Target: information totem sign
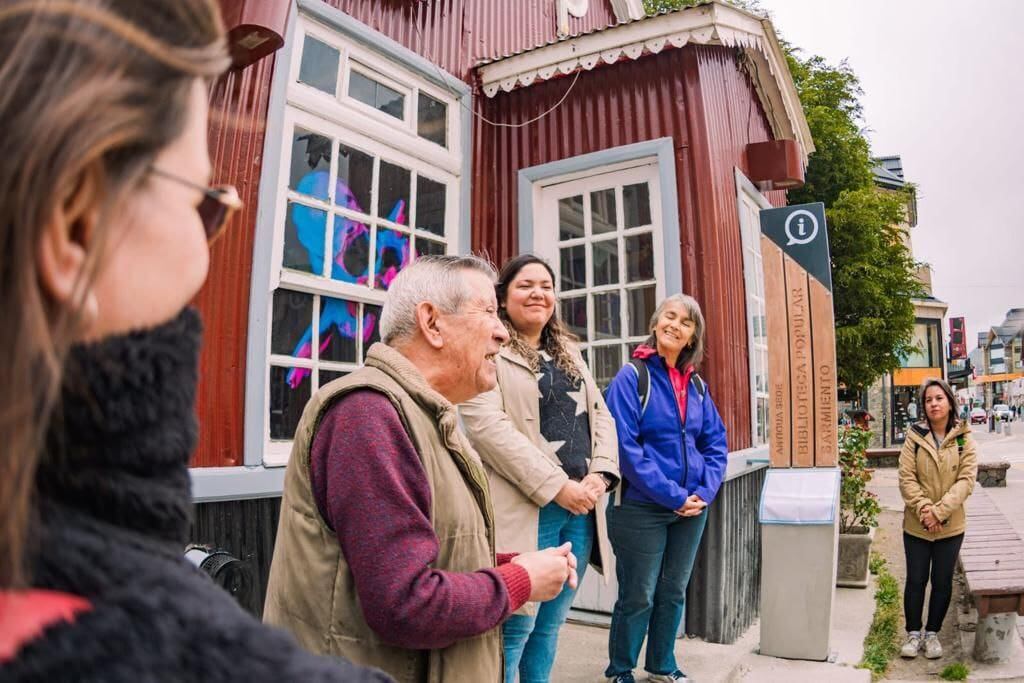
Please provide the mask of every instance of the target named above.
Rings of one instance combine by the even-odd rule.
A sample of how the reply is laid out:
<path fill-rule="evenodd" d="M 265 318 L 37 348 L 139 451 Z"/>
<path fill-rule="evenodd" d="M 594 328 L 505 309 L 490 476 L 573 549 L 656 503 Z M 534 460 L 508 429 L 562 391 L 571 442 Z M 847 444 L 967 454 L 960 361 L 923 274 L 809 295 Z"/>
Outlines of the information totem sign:
<path fill-rule="evenodd" d="M 769 656 L 820 661 L 829 657 L 837 568 L 840 471 L 836 466 L 838 449 L 836 358 L 831 269 L 823 203 L 815 203 L 760 211 L 769 365 L 770 464 L 761 497 L 759 516 L 762 531 L 761 616 L 760 654 Z"/>
<path fill-rule="evenodd" d="M 761 245 L 764 274 L 769 360 L 770 458 L 772 467 L 835 467 L 838 453 L 838 426 L 835 337 L 831 269 L 824 206 L 821 202 L 760 211 Z"/>

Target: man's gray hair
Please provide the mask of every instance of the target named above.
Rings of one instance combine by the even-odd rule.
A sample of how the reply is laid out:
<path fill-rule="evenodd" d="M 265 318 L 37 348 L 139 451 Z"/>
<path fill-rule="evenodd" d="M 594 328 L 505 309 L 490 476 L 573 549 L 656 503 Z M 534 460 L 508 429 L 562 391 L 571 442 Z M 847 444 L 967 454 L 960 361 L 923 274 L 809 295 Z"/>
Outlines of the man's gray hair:
<path fill-rule="evenodd" d="M 493 266 L 484 259 L 469 254 L 421 257 L 400 272 L 389 287 L 380 320 L 380 331 L 383 342 L 389 344 L 396 340 L 406 340 L 412 337 L 417 327 L 416 308 L 421 302 L 430 302 L 445 313 L 456 313 L 474 293 L 469 291 L 462 276 L 464 271 L 477 271 L 486 275 L 492 282 L 496 280 L 496 272 Z"/>

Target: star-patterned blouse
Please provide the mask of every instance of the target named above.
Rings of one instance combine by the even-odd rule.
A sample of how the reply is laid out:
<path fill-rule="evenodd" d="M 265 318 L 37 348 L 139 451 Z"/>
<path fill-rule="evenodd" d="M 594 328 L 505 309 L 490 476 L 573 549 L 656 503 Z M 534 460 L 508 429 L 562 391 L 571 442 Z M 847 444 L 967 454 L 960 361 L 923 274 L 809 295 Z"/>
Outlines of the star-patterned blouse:
<path fill-rule="evenodd" d="M 558 457 L 565 472 L 573 480 L 580 481 L 587 475 L 592 450 L 589 417 L 587 406 L 586 388 L 582 381 L 574 381 L 559 368 L 549 354 L 542 352 L 540 370 L 537 374 L 538 387 L 540 394 L 539 406 L 541 435 L 550 445 Z"/>

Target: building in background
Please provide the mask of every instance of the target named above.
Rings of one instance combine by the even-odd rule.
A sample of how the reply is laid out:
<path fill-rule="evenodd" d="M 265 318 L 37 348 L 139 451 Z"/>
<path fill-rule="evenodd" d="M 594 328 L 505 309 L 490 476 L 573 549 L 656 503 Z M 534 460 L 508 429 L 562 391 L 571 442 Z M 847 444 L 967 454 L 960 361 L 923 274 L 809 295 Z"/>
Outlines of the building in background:
<path fill-rule="evenodd" d="M 979 334 L 978 343 L 979 370 L 974 379 L 978 401 L 988 410 L 995 404 L 1004 404 L 1012 406 L 1024 405 L 1024 329 L 1024 308 L 1014 308 L 1009 310 L 1001 324 Z"/>
<path fill-rule="evenodd" d="M 863 406 L 874 419 L 869 425 L 873 434 L 871 447 L 899 446 L 904 441 L 908 427 L 924 416 L 918 399 L 919 389 L 924 379 L 931 377 L 946 378 L 945 344 L 943 330 L 948 305 L 933 296 L 931 266 L 922 263 L 916 274 L 924 290 L 923 296 L 913 300 L 915 311 L 915 322 L 912 342 L 918 349 L 902 360 L 901 367 L 881 378 L 864 393 Z M 897 155 L 877 158 L 874 170 L 876 186 L 884 190 L 903 191 L 909 187 L 904 177 L 901 158 Z M 903 233 L 907 248 L 913 253 L 911 230 L 917 226 L 916 193 L 909 193 L 907 201 L 907 218 Z"/>

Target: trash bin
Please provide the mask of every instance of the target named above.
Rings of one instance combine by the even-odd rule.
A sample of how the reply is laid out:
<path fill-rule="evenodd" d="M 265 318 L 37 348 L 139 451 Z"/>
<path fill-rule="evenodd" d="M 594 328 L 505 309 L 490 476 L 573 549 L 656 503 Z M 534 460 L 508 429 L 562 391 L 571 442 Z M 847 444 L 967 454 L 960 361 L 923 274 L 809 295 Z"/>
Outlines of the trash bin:
<path fill-rule="evenodd" d="M 760 654 L 793 659 L 824 661 L 830 657 L 830 632 L 835 590 L 838 546 L 838 507 L 841 471 L 837 468 L 769 469 L 763 489 L 759 511 L 762 535 L 761 611 L 760 624 Z"/>

